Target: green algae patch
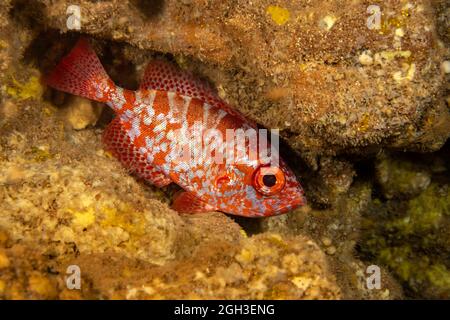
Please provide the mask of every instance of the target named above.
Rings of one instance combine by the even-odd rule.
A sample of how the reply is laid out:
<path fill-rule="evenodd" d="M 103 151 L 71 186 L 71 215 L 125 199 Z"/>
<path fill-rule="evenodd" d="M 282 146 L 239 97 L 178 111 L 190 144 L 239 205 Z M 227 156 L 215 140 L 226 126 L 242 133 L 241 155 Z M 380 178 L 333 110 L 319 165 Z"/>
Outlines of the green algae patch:
<path fill-rule="evenodd" d="M 45 148 L 43 147 L 38 147 L 34 146 L 31 148 L 31 152 L 33 156 L 33 160 L 37 162 L 42 162 L 50 159 L 53 157 L 51 153 Z"/>
<path fill-rule="evenodd" d="M 408 201 L 408 208 L 405 216 L 394 220 L 386 224 L 386 229 L 394 230 L 404 236 L 416 234 L 420 234 L 435 230 L 440 226 L 443 216 L 450 216 L 450 189 L 445 187 L 441 187 L 436 184 L 433 184 L 418 196 Z"/>
<path fill-rule="evenodd" d="M 14 98 L 18 100 L 37 99 L 41 96 L 43 92 L 43 88 L 38 77 L 36 76 L 31 76 L 27 82 L 21 83 L 16 80 L 17 79 L 12 78 L 12 85 L 7 87 L 6 90 L 7 94 Z"/>
<path fill-rule="evenodd" d="M 403 281 L 408 283 L 411 288 L 416 291 L 420 291 L 422 286 L 430 286 L 434 292 L 435 295 L 448 298 L 450 291 L 450 271 L 444 264 L 437 262 L 437 263 L 430 261 L 430 258 L 426 256 L 417 257 L 410 246 L 406 246 L 398 247 L 386 248 L 380 251 L 380 261 L 394 271 L 397 276 Z"/>
<path fill-rule="evenodd" d="M 438 286 L 436 287 L 444 288 L 448 290 L 450 290 L 450 271 L 445 265 L 441 264 L 436 264 L 431 266 L 430 266 L 426 273 L 427 277 L 433 285 Z"/>
<path fill-rule="evenodd" d="M 374 258 L 376 262 L 386 266 L 416 295 L 426 297 L 446 298 L 450 297 L 450 270 L 445 257 L 450 238 L 447 231 L 450 221 L 450 190 L 449 185 L 432 182 L 428 188 L 412 199 L 404 200 L 373 201 L 369 211 L 364 218 L 363 225 L 366 231 L 363 236 L 361 243 L 361 251 Z"/>
<path fill-rule="evenodd" d="M 422 166 L 412 161 L 387 155 L 383 155 L 379 160 L 376 166 L 376 177 L 385 197 L 388 199 L 397 198 L 406 198 L 417 195 L 428 187 L 431 181 L 430 173 Z"/>
<path fill-rule="evenodd" d="M 408 204 L 408 210 L 406 218 L 394 222 L 393 224 L 402 234 L 411 234 L 417 232 L 421 232 L 428 231 L 439 227 L 443 215 L 450 216 L 450 189 L 446 188 L 440 188 L 437 184 L 432 184 L 431 186 L 416 198 L 410 200 Z"/>

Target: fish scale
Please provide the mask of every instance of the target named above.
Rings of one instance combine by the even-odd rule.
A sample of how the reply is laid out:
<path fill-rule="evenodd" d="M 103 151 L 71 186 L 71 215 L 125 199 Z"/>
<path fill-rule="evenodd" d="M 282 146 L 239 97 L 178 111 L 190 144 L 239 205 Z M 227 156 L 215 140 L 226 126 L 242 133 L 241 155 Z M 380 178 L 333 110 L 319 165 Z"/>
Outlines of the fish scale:
<path fill-rule="evenodd" d="M 144 155 L 139 152 L 136 145 L 132 144 L 130 139 L 128 136 L 126 126 L 120 122 L 119 118 L 115 118 L 107 127 L 103 135 L 102 140 L 108 150 L 120 161 L 123 166 L 144 180 L 151 181 L 155 186 L 160 187 L 168 185 L 171 181 L 171 180 L 161 173 L 153 166 L 147 162 Z"/>
<path fill-rule="evenodd" d="M 93 49 L 85 38 L 81 38 L 72 50 L 46 78 L 47 84 L 56 89 L 105 103 L 114 110 L 116 116 L 106 128 L 102 139 L 105 146 L 129 171 L 158 187 L 174 182 L 185 190 L 175 196 L 172 207 L 181 213 L 197 213 L 216 210 L 231 214 L 251 217 L 270 216 L 287 212 L 306 203 L 303 191 L 294 174 L 282 159 L 275 165 L 268 163 L 258 155 L 256 159 L 243 158 L 238 161 L 229 161 L 227 152 L 230 147 L 233 154 L 242 149 L 252 151 L 248 140 L 241 146 L 234 138 L 230 141 L 215 140 L 215 154 L 220 161 L 205 161 L 205 148 L 212 145 L 206 142 L 206 133 L 217 133 L 226 138 L 229 132 L 257 130 L 256 124 L 231 107 L 222 100 L 207 83 L 199 80 L 192 75 L 162 60 L 155 60 L 148 65 L 139 89 L 132 91 L 116 86 L 107 75 Z M 193 153 L 187 158 L 178 158 L 179 153 L 186 148 Z M 200 144 L 194 144 L 195 133 L 200 133 Z M 266 144 L 269 149 L 271 145 L 267 140 Z M 272 179 L 264 179 L 268 175 Z"/>

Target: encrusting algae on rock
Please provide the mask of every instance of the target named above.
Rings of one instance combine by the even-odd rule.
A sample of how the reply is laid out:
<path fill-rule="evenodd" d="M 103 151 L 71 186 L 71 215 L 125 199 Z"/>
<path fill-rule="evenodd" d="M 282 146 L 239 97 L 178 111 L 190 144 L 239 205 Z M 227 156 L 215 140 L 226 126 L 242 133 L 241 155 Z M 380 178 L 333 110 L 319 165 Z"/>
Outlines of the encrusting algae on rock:
<path fill-rule="evenodd" d="M 6 93 L 14 98 L 21 100 L 25 100 L 31 98 L 36 98 L 41 96 L 43 91 L 39 78 L 36 76 L 31 76 L 27 83 L 19 83 L 16 79 L 12 78 L 12 85 L 6 88 Z"/>
<path fill-rule="evenodd" d="M 1 2 L 0 8 L 0 299 L 384 299 L 449 297 L 449 224 L 448 137 L 450 133 L 447 63 L 448 59 L 447 1 L 419 0 L 405 9 L 405 2 L 386 2 L 382 9 L 382 29 L 368 30 L 366 4 L 358 1 L 261 1 L 165 1 L 159 10 L 146 10 L 141 1 L 78 1 L 82 11 L 80 32 L 67 29 L 67 1 L 36 1 L 39 10 L 30 10 L 23 0 Z M 111 78 L 124 88 L 137 88 L 147 61 L 157 57 L 171 61 L 208 82 L 223 100 L 266 128 L 279 128 L 283 143 L 282 153 L 303 185 L 310 204 L 281 216 L 255 220 L 233 218 L 217 212 L 194 215 L 180 215 L 169 206 L 177 187 L 154 188 L 128 173 L 103 147 L 100 137 L 113 116 L 105 106 L 58 93 L 39 82 L 73 46 L 81 33 L 89 38 Z M 80 266 L 82 277 L 81 290 L 68 290 L 65 280 L 68 265 Z M 371 290 L 367 287 L 367 266 L 377 264 L 381 271 L 381 289 Z"/>
<path fill-rule="evenodd" d="M 288 21 L 290 17 L 290 13 L 287 9 L 277 6 L 269 5 L 271 6 L 268 6 L 266 11 L 270 16 L 275 23 L 279 25 L 283 25 Z"/>
<path fill-rule="evenodd" d="M 450 240 L 448 229 L 450 225 L 450 182 L 448 178 L 449 165 L 448 148 L 429 160 L 415 161 L 414 165 L 397 154 L 382 160 L 384 169 L 392 180 L 390 184 L 391 188 L 387 185 L 383 186 L 384 193 L 388 195 L 388 201 L 381 200 L 375 201 L 373 206 L 366 211 L 363 224 L 365 231 L 362 241 L 361 251 L 375 257 L 376 261 L 388 266 L 403 283 L 418 296 L 445 299 L 450 298 L 450 266 L 447 259 Z M 420 178 L 424 168 L 428 168 L 427 183 L 423 183 L 424 179 Z M 405 194 L 407 189 L 413 192 Z"/>

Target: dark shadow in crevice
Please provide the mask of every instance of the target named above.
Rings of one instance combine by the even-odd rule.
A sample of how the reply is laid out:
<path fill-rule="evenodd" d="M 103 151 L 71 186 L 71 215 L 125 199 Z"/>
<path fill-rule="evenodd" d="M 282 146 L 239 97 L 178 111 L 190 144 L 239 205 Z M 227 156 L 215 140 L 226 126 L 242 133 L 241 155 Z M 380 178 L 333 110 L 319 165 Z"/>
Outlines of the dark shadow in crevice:
<path fill-rule="evenodd" d="M 16 24 L 24 28 L 29 29 L 39 29 L 43 24 L 42 20 L 44 16 L 45 5 L 39 2 L 24 0 L 14 0 L 11 4 L 11 9 L 9 12 L 11 19 L 15 21 Z"/>
<path fill-rule="evenodd" d="M 141 13 L 146 17 L 144 18 L 150 19 L 155 17 L 159 15 L 163 10 L 165 5 L 164 0 L 131 0 L 131 4 Z"/>
<path fill-rule="evenodd" d="M 262 218 L 250 218 L 238 216 L 231 215 L 227 215 L 243 229 L 248 236 L 251 236 L 259 234 L 263 232 L 262 225 Z"/>

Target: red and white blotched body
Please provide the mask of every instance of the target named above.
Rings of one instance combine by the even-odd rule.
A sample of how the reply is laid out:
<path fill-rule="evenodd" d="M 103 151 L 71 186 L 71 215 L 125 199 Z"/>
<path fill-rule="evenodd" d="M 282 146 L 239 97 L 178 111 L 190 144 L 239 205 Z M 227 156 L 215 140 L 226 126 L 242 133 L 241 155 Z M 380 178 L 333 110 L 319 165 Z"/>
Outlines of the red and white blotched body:
<path fill-rule="evenodd" d="M 66 56 L 46 79 L 47 84 L 56 89 L 105 103 L 113 109 L 117 115 L 106 129 L 103 138 L 107 148 L 126 167 L 140 177 L 159 187 L 175 182 L 185 190 L 174 198 L 173 208 L 182 213 L 193 213 L 218 210 L 226 213 L 249 217 L 269 216 L 284 213 L 304 204 L 305 200 L 302 189 L 295 176 L 281 159 L 277 167 L 264 171 L 268 165 L 261 160 L 232 163 L 213 161 L 174 161 L 172 148 L 190 144 L 188 133 L 199 121 L 207 129 L 217 129 L 225 138 L 227 129 L 256 129 L 256 125 L 231 108 L 218 97 L 212 89 L 189 74 L 163 61 L 155 61 L 149 64 L 140 87 L 137 91 L 126 90 L 115 85 L 107 75 L 98 58 L 86 39 L 80 39 L 72 51 Z"/>

